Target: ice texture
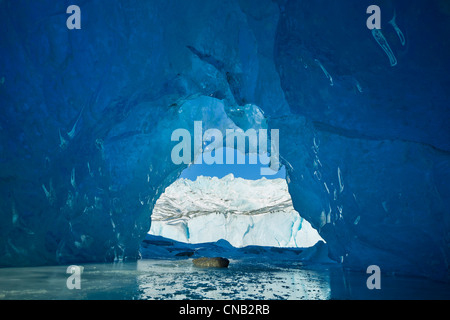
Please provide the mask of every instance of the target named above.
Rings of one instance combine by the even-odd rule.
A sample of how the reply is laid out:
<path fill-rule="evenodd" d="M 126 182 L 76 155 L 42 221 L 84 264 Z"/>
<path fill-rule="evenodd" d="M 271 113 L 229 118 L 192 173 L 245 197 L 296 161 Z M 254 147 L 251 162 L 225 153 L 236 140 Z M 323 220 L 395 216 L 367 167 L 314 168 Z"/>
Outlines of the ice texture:
<path fill-rule="evenodd" d="M 334 85 L 332 77 L 325 68 L 319 60 L 315 59 L 316 64 L 319 66 L 325 75 L 329 80 L 330 82 L 330 86 L 333 86 Z"/>
<path fill-rule="evenodd" d="M 393 66 L 397 65 L 397 60 L 392 50 L 382 32 L 380 29 L 372 29 L 372 34 L 374 38 L 379 45 L 383 50 L 385 52 L 389 59 L 390 65 Z"/>
<path fill-rule="evenodd" d="M 152 213 L 152 220 L 150 234 L 164 237 L 187 243 L 215 242 L 221 239 L 225 240 L 235 247 L 240 247 L 251 245 L 282 247 L 310 247 L 323 240 L 315 229 L 294 210 L 286 181 L 282 179 L 269 180 L 265 178 L 257 180 L 248 180 L 235 177 L 231 173 L 223 178 L 199 176 L 194 182 L 188 179 L 179 179 L 167 188 L 156 203 Z"/>
<path fill-rule="evenodd" d="M 137 259 L 139 255 L 139 245 L 149 230 L 152 210 L 159 197 L 185 167 L 171 163 L 171 135 L 174 129 L 185 128 L 193 134 L 194 121 L 201 120 L 205 129 L 248 129 L 259 125 L 279 129 L 280 160 L 286 168 L 288 187 L 294 208 L 318 231 L 327 244 L 331 257 L 346 267 L 362 270 L 373 264 L 380 266 L 382 272 L 398 272 L 448 279 L 450 255 L 450 132 L 449 85 L 450 11 L 445 1 L 384 1 L 382 8 L 383 21 L 387 21 L 396 11 L 400 26 L 408 31 L 407 46 L 402 46 L 395 28 L 388 24 L 382 25 L 383 35 L 399 59 L 396 67 L 392 68 L 366 25 L 366 9 L 372 1 L 219 0 L 109 1 L 85 1 L 80 4 L 82 13 L 81 30 L 66 29 L 67 1 L 46 1 L 2 0 L 0 4 L 0 223 L 0 266 L 16 266 Z M 315 59 L 333 73 L 333 86 L 317 64 Z"/>
<path fill-rule="evenodd" d="M 389 24 L 393 27 L 397 34 L 402 46 L 405 46 L 406 42 L 406 39 L 403 33 L 399 27 L 396 22 L 396 13 L 394 10 L 394 14 L 393 18 L 389 21 Z"/>

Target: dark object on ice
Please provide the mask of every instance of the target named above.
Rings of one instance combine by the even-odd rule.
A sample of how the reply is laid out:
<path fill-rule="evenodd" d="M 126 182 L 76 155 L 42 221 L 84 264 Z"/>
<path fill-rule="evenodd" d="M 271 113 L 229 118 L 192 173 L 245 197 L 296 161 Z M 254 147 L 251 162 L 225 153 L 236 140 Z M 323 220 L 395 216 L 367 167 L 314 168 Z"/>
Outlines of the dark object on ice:
<path fill-rule="evenodd" d="M 229 260 L 225 258 L 219 257 L 214 257 L 210 258 L 206 257 L 201 257 L 203 258 L 198 258 L 193 260 L 193 264 L 198 267 L 204 267 L 223 268 L 227 268 L 229 264 Z"/>
<path fill-rule="evenodd" d="M 176 256 L 184 256 L 191 257 L 194 253 L 194 251 L 182 251 L 184 252 L 180 252 L 175 255 Z"/>

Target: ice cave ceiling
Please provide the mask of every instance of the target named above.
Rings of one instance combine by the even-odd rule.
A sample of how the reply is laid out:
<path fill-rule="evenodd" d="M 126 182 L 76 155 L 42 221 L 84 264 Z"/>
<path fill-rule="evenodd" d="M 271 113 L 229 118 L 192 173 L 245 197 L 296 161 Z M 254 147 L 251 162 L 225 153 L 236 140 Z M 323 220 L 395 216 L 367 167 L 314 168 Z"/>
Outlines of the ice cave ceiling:
<path fill-rule="evenodd" d="M 257 106 L 264 112 L 269 128 L 280 129 L 280 157 L 286 168 L 294 208 L 318 230 L 329 246 L 330 257 L 351 268 L 364 269 L 373 263 L 386 270 L 425 275 L 447 280 L 450 254 L 450 106 L 449 101 L 450 5 L 444 0 L 422 1 L 243 0 L 185 1 L 176 0 L 128 1 L 81 1 L 82 30 L 67 30 L 66 1 L 2 0 L 0 7 L 0 266 L 15 266 L 111 260 L 118 256 L 128 259 L 136 259 L 140 242 L 150 228 L 150 212 L 159 196 L 184 168 L 170 162 L 172 131 L 178 128 L 193 130 L 194 120 L 202 120 L 205 128 L 227 129 L 231 123 L 245 130 L 257 126 L 248 104 Z M 382 34 L 397 62 L 391 67 L 389 56 L 366 25 L 366 8 L 373 3 L 381 6 Z"/>

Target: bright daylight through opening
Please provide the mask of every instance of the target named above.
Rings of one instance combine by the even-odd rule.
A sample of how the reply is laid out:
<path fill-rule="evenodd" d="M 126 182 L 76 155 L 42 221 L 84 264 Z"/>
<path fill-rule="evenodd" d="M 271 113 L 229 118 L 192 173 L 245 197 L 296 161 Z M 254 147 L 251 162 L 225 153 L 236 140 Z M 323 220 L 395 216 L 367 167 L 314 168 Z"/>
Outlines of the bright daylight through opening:
<path fill-rule="evenodd" d="M 304 248 L 314 246 L 318 241 L 323 240 L 318 233 L 293 207 L 285 176 L 284 168 L 269 179 L 253 173 L 258 173 L 259 165 L 224 166 L 220 165 L 210 166 L 199 166 L 195 164 L 184 170 L 179 179 L 169 186 L 157 201 L 152 213 L 150 235 L 159 236 L 186 243 L 195 244 L 225 240 L 233 246 L 239 248 L 252 245 L 261 246 Z"/>

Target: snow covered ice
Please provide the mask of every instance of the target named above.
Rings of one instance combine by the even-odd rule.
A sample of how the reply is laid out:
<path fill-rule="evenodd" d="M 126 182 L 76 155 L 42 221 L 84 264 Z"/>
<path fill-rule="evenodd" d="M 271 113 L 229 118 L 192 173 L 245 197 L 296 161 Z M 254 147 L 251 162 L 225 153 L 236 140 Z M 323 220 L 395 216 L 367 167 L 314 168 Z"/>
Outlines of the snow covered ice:
<path fill-rule="evenodd" d="M 294 210 L 286 181 L 285 179 L 270 179 L 248 180 L 234 177 L 232 173 L 222 178 L 200 176 L 194 181 L 187 179 L 179 179 L 169 186 L 157 201 L 153 210 L 151 226 L 149 233 L 187 243 L 215 242 L 221 239 L 226 240 L 235 247 L 242 247 L 248 245 L 254 245 L 284 247 L 311 247 L 318 241 L 323 240 L 315 229 Z"/>

